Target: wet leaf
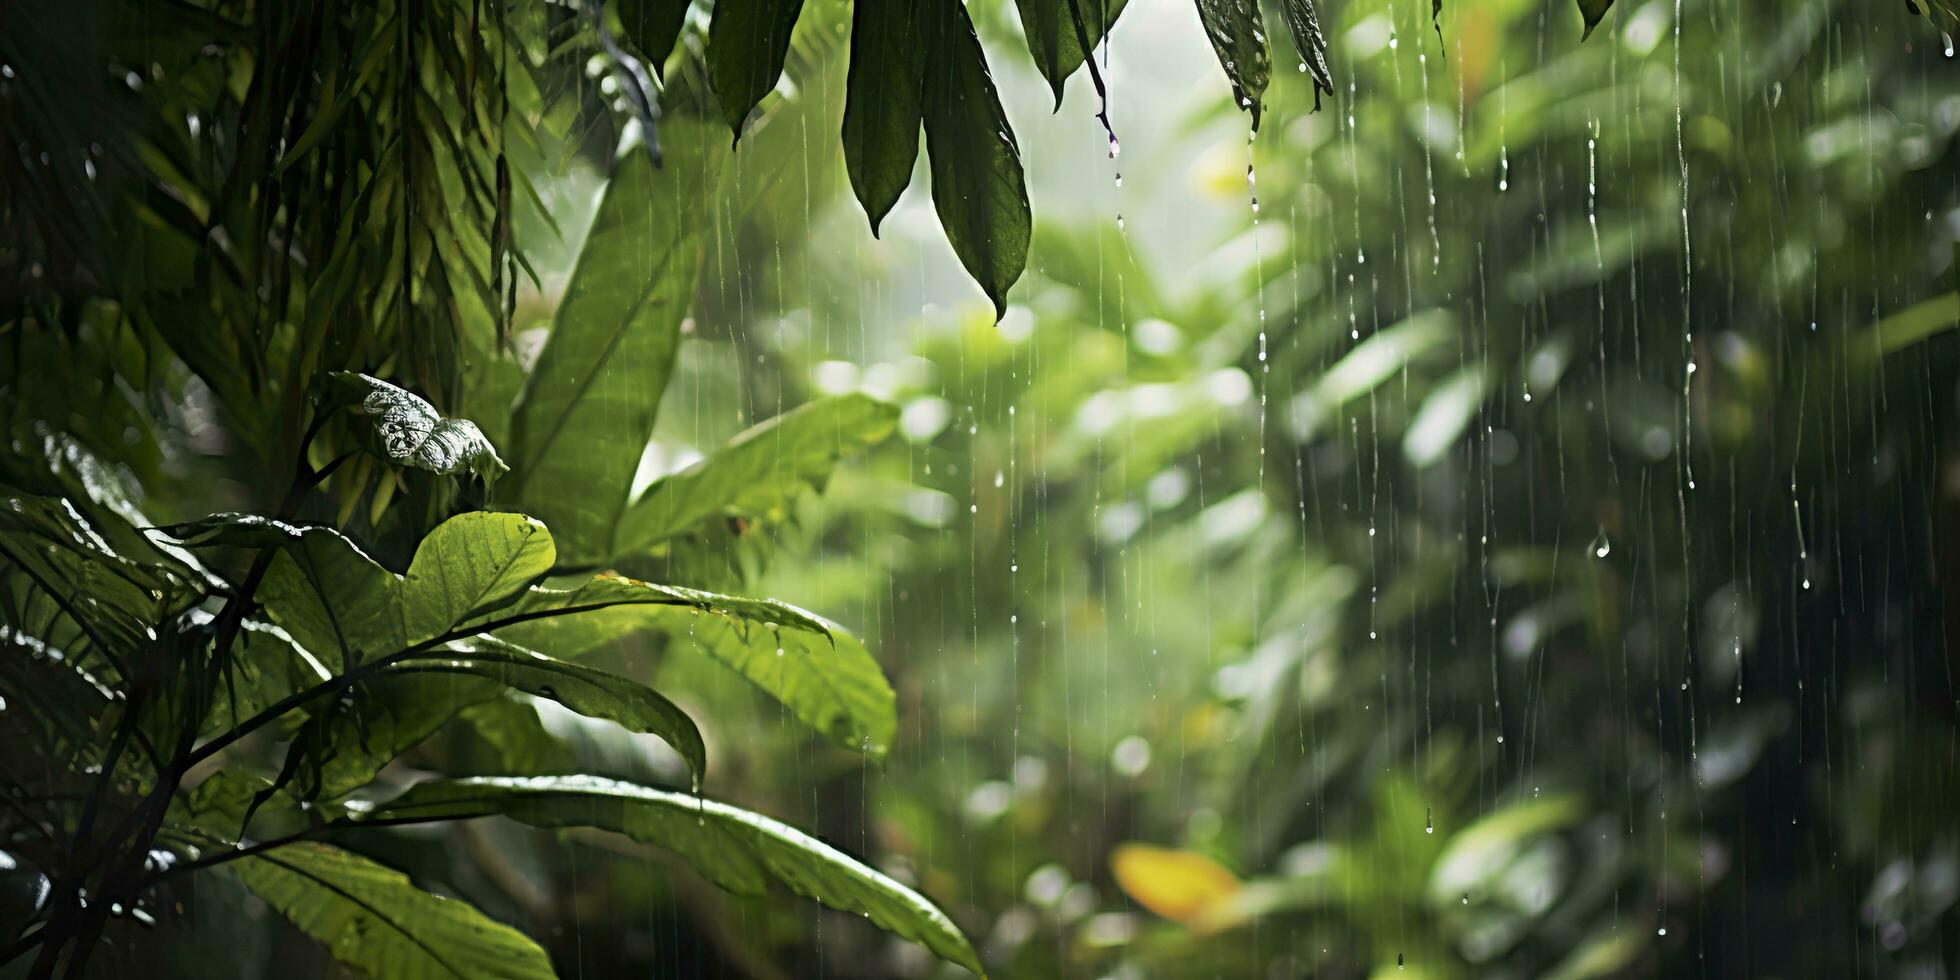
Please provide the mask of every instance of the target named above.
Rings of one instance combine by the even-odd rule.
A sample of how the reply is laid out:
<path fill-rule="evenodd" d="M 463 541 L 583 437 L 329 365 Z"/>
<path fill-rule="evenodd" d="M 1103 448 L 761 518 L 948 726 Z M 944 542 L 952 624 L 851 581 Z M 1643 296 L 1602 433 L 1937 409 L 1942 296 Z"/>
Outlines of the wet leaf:
<path fill-rule="evenodd" d="M 1328 62 L 1328 48 L 1313 0 L 1285 0 L 1283 10 L 1298 54 L 1306 68 L 1315 87 L 1315 109 L 1319 108 L 1322 93 L 1330 97 L 1335 94 L 1331 72 Z M 1441 0 L 1436 0 L 1435 13 L 1440 16 Z"/>
<path fill-rule="evenodd" d="M 657 480 L 622 516 L 618 536 L 622 553 L 642 550 L 658 541 L 686 533 L 714 518 L 762 515 L 782 505 L 805 486 L 820 486 L 841 457 L 883 440 L 892 430 L 898 418 L 898 408 L 859 393 L 815 401 L 748 429 L 693 466 Z"/>
<path fill-rule="evenodd" d="M 1270 78 L 1270 60 L 1263 21 L 1255 0 L 1195 0 L 1201 21 L 1218 61 L 1231 83 L 1236 105 L 1250 113 L 1252 129 L 1257 132 L 1262 112 L 1261 98 Z"/>
<path fill-rule="evenodd" d="M 357 412 L 371 419 L 369 446 L 378 455 L 396 465 L 417 468 L 447 476 L 469 472 L 491 482 L 509 469 L 473 421 L 442 417 L 429 402 L 407 390 L 364 374 L 342 371 L 331 376 L 337 388 L 336 399 L 352 404 Z"/>
<path fill-rule="evenodd" d="M 1055 107 L 1059 111 L 1063 98 L 1065 81 L 1085 62 L 1085 52 L 1080 40 L 1086 36 L 1091 50 L 1098 45 L 1127 5 L 1127 0 L 1016 0 L 1031 56 L 1053 92 Z"/>
<path fill-rule="evenodd" d="M 449 820 L 500 814 L 541 828 L 596 827 L 671 850 L 711 881 L 737 894 L 760 895 L 771 879 L 802 895 L 842 911 L 860 914 L 882 929 L 923 945 L 942 958 L 978 973 L 983 971 L 975 951 L 949 918 L 922 896 L 847 855 L 787 825 L 747 810 L 703 798 L 586 776 L 524 778 L 484 778 L 422 783 L 372 811 L 370 819 L 424 818 Z"/>
<path fill-rule="evenodd" d="M 795 25 L 802 6 L 802 0 L 718 0 L 709 29 L 708 58 L 712 86 L 728 123 L 737 139 L 752 109 L 773 89 L 781 75 Z"/>
<path fill-rule="evenodd" d="M 866 213 L 875 237 L 882 222 L 910 182 L 919 148 L 926 52 L 921 42 L 915 0 L 858 0 L 853 5 L 850 60 L 842 133 L 846 168 L 855 194 Z"/>
<path fill-rule="evenodd" d="M 611 556 L 613 529 L 624 507 L 671 372 L 700 259 L 706 215 L 703 199 L 722 151 L 703 125 L 674 117 L 662 128 L 670 165 L 658 172 L 644 149 L 627 149 L 607 186 L 544 347 L 517 400 L 512 420 L 514 472 L 510 494 L 518 509 L 539 517 L 552 531 L 561 562 L 578 565 L 601 564 Z"/>
<path fill-rule="evenodd" d="M 556 977 L 544 952 L 524 934 L 487 917 L 465 902 L 436 896 L 414 887 L 405 875 L 362 857 L 323 844 L 302 842 L 234 862 L 230 867 L 242 882 L 305 934 L 323 945 L 339 962 L 370 976 L 406 980 L 501 978 L 520 980 Z"/>
<path fill-rule="evenodd" d="M 406 642 L 415 643 L 440 635 L 462 621 L 482 615 L 516 599 L 522 591 L 552 568 L 556 555 L 553 539 L 541 522 L 523 515 L 477 512 L 453 517 L 430 532 L 418 547 L 403 584 L 402 597 Z"/>
<path fill-rule="evenodd" d="M 1032 225 L 1019 149 L 998 97 L 981 46 L 963 3 L 927 3 L 920 12 L 921 33 L 929 50 L 924 90 L 924 122 L 932 172 L 934 208 L 958 258 L 993 302 L 997 318 L 1005 314 L 1007 292 L 1025 268 Z"/>

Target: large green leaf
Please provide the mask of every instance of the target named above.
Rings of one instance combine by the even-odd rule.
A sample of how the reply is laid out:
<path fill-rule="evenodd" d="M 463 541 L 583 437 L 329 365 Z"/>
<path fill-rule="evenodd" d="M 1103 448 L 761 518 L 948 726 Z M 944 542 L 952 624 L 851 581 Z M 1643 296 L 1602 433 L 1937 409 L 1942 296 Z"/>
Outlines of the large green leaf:
<path fill-rule="evenodd" d="M 698 781 L 705 772 L 705 750 L 700 733 L 687 714 L 662 695 L 638 683 L 588 666 L 561 661 L 488 636 L 457 641 L 435 651 L 412 655 L 389 667 L 383 674 L 463 674 L 491 679 L 503 686 L 557 702 L 582 715 L 613 721 L 632 731 L 658 735 L 681 755 Z"/>
<path fill-rule="evenodd" d="M 371 420 L 371 427 L 366 433 L 370 447 L 380 456 L 397 465 L 426 470 L 443 475 L 459 475 L 467 471 L 491 482 L 509 469 L 473 421 L 442 417 L 429 402 L 405 389 L 361 373 L 338 372 L 332 376 L 336 389 L 334 399 L 353 405 L 357 412 Z"/>
<path fill-rule="evenodd" d="M 526 587 L 549 571 L 557 558 L 553 540 L 543 524 L 523 515 L 475 512 L 452 517 L 431 531 L 419 545 L 403 584 L 402 597 L 407 642 L 413 644 L 441 635 L 457 623 L 481 615 L 515 599 Z"/>
<path fill-rule="evenodd" d="M 1085 61 L 1085 52 L 1081 42 L 1085 37 L 1091 50 L 1100 42 L 1126 5 L 1127 0 L 1016 0 L 1031 56 L 1052 90 L 1056 109 L 1061 107 L 1066 79 Z"/>
<path fill-rule="evenodd" d="M 696 465 L 658 480 L 623 514 L 617 534 L 620 553 L 636 552 L 658 541 L 689 532 L 714 517 L 759 515 L 777 508 L 805 485 L 820 485 L 841 457 L 883 440 L 897 424 L 897 408 L 859 393 L 818 400 L 748 429 Z"/>
<path fill-rule="evenodd" d="M 1331 72 L 1328 62 L 1328 48 L 1313 0 L 1285 0 L 1283 10 L 1297 53 L 1315 85 L 1315 108 L 1319 109 L 1322 93 L 1331 96 L 1335 94 Z"/>
<path fill-rule="evenodd" d="M 272 619 L 336 675 L 371 659 L 395 653 L 407 647 L 399 577 L 374 561 L 343 535 L 325 527 L 309 527 L 287 542 L 270 563 L 256 595 Z"/>
<path fill-rule="evenodd" d="M 672 850 L 706 877 L 739 894 L 760 894 L 768 877 L 830 907 L 862 915 L 881 928 L 923 945 L 944 959 L 980 973 L 982 969 L 975 951 L 949 918 L 925 898 L 845 854 L 789 826 L 756 813 L 711 800 L 592 777 L 487 778 L 421 783 L 368 815 L 370 819 L 455 819 L 498 814 L 540 827 L 594 826 Z"/>
<path fill-rule="evenodd" d="M 1201 21 L 1219 62 L 1231 83 L 1236 103 L 1250 114 L 1253 131 L 1258 129 L 1262 109 L 1261 100 L 1270 77 L 1270 61 L 1262 18 L 1255 0 L 1195 0 Z"/>
<path fill-rule="evenodd" d="M 994 86 L 982 48 L 962 2 L 926 2 L 919 7 L 920 32 L 928 51 L 923 94 L 923 116 L 932 174 L 932 193 L 936 212 L 958 258 L 993 302 L 997 318 L 1005 314 L 1005 294 L 1025 269 L 1032 224 L 1019 150 Z"/>
<path fill-rule="evenodd" d="M 522 601 L 497 613 L 504 620 L 552 611 L 552 618 L 538 617 L 497 630 L 498 637 L 569 659 L 596 650 L 637 632 L 659 632 L 696 646 L 789 708 L 796 717 L 841 746 L 879 756 L 887 750 L 896 732 L 895 697 L 876 661 L 851 634 L 812 613 L 769 600 L 741 600 L 604 576 L 573 592 L 535 589 Z M 570 611 L 583 611 L 583 615 L 558 615 Z"/>
<path fill-rule="evenodd" d="M 689 4 L 688 0 L 615 0 L 613 5 L 627 38 L 647 60 L 649 70 L 659 73 L 683 26 Z"/>
<path fill-rule="evenodd" d="M 510 978 L 517 980 L 556 977 L 544 952 L 524 934 L 488 918 L 467 903 L 433 895 L 414 887 L 404 875 L 362 857 L 319 843 L 298 843 L 234 862 L 229 866 L 244 884 L 342 963 L 369 976 L 391 980 Z"/>
<path fill-rule="evenodd" d="M 563 562 L 598 564 L 610 557 L 613 528 L 625 505 L 670 374 L 700 258 L 707 206 L 705 189 L 721 150 L 710 144 L 705 125 L 673 118 L 662 129 L 672 166 L 657 172 L 644 148 L 626 150 L 606 191 L 555 318 L 554 327 L 518 399 L 513 420 L 515 501 L 551 527 Z"/>
<path fill-rule="evenodd" d="M 751 110 L 774 88 L 782 70 L 803 0 L 718 0 L 709 29 L 708 58 L 712 85 L 727 121 L 738 139 Z"/>
<path fill-rule="evenodd" d="M 496 698 L 506 690 L 507 679 L 493 670 L 414 670 L 391 664 L 365 676 L 347 695 L 315 701 L 314 712 L 293 740 L 279 784 L 299 798 L 314 801 L 334 801 L 372 782 L 385 766 L 429 737 L 465 709 Z"/>
<path fill-rule="evenodd" d="M 875 238 L 882 222 L 910 182 L 919 147 L 926 52 L 920 40 L 915 0 L 857 0 L 854 5 L 842 138 L 846 167 L 854 193 L 864 208 Z"/>

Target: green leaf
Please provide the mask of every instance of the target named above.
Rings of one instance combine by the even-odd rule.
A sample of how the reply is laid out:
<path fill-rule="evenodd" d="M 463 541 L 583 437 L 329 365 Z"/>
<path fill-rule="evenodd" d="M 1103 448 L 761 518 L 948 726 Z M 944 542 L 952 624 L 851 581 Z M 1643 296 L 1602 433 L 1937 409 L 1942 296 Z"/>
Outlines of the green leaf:
<path fill-rule="evenodd" d="M 1960 3 L 1955 0 L 1906 0 L 1907 10 L 1915 15 L 1921 14 L 1923 4 L 1925 15 L 1939 31 L 1947 35 L 1960 34 Z M 1582 4 L 1588 0 L 1581 0 Z"/>
<path fill-rule="evenodd" d="M 541 522 L 518 514 L 475 512 L 452 517 L 431 531 L 418 546 L 403 584 L 402 599 L 407 643 L 413 644 L 441 635 L 457 623 L 481 615 L 515 599 L 530 584 L 548 572 L 557 559 L 553 539 Z"/>
<path fill-rule="evenodd" d="M 1019 150 L 996 91 L 977 34 L 962 2 L 926 2 L 920 9 L 920 28 L 929 52 L 923 92 L 923 116 L 930 159 L 935 210 L 958 258 L 993 302 L 997 318 L 1005 314 L 1005 294 L 1025 269 L 1032 224 Z"/>
<path fill-rule="evenodd" d="M 331 377 L 336 387 L 335 398 L 353 404 L 359 413 L 373 420 L 368 435 L 371 450 L 393 464 L 454 476 L 468 471 L 490 483 L 509 469 L 473 421 L 442 417 L 429 402 L 402 388 L 364 374 L 336 371 Z"/>
<path fill-rule="evenodd" d="M 563 562 L 598 565 L 610 558 L 613 528 L 626 503 L 678 350 L 680 330 L 700 260 L 707 194 L 699 182 L 709 181 L 719 149 L 708 145 L 704 125 L 673 118 L 662 128 L 667 150 L 676 164 L 658 173 L 644 149 L 626 151 L 605 191 L 540 357 L 518 398 L 512 427 L 517 465 L 512 498 L 552 529 Z M 687 158 L 694 150 L 710 155 L 708 160 Z"/>
<path fill-rule="evenodd" d="M 269 565 L 256 596 L 272 619 L 336 675 L 365 661 L 397 652 L 407 647 L 399 577 L 371 559 L 347 538 L 328 528 L 312 526 L 287 543 Z"/>
<path fill-rule="evenodd" d="M 1236 103 L 1251 114 L 1252 129 L 1256 132 L 1261 118 L 1261 99 L 1270 77 L 1270 61 L 1263 22 L 1255 0 L 1195 0 L 1201 21 L 1219 62 L 1231 83 Z"/>
<path fill-rule="evenodd" d="M 458 716 L 488 749 L 489 759 L 473 771 L 495 773 L 525 773 L 538 774 L 565 771 L 573 766 L 573 752 L 544 726 L 536 708 L 524 695 L 506 695 L 465 708 Z M 465 762 L 462 768 L 452 766 L 451 771 L 472 772 Z"/>
<path fill-rule="evenodd" d="M 0 608 L 12 624 L 86 664 L 86 653 L 98 649 L 108 657 L 154 642 L 157 627 L 198 600 L 202 590 L 190 570 L 168 564 L 132 560 L 116 552 L 69 500 L 21 493 L 0 484 Z"/>
<path fill-rule="evenodd" d="M 597 669 L 558 660 L 492 637 L 478 637 L 451 643 L 438 650 L 407 657 L 386 669 L 383 675 L 463 673 L 493 680 L 500 685 L 552 700 L 580 714 L 612 721 L 634 732 L 659 735 L 685 759 L 698 782 L 705 772 L 705 750 L 701 736 L 693 721 L 668 699 L 643 685 Z"/>
<path fill-rule="evenodd" d="M 1579 8 L 1585 22 L 1584 37 L 1588 38 L 1612 6 L 1614 0 L 1577 0 Z"/>
<path fill-rule="evenodd" d="M 324 945 L 337 961 L 370 976 L 402 980 L 509 978 L 516 980 L 556 977 L 544 952 L 524 934 L 488 918 L 465 902 L 435 896 L 414 887 L 405 875 L 353 854 L 321 844 L 301 842 L 231 863 L 232 870 L 245 885 L 310 937 Z"/>
<path fill-rule="evenodd" d="M 718 0 L 710 23 L 707 55 L 712 85 L 727 120 L 737 139 L 752 109 L 774 88 L 781 73 L 803 0 Z"/>
<path fill-rule="evenodd" d="M 617 535 L 620 553 L 638 552 L 656 542 L 684 534 L 717 517 L 761 515 L 780 506 L 806 485 L 820 486 L 840 458 L 883 440 L 893 430 L 899 413 L 896 407 L 858 393 L 818 400 L 750 428 L 695 465 L 654 482 L 622 516 Z"/>
<path fill-rule="evenodd" d="M 329 681 L 332 676 L 325 664 L 299 645 L 288 632 L 273 624 L 247 619 L 242 625 L 221 681 L 201 726 L 200 736 L 213 737 L 252 717 L 290 695 Z"/>
<path fill-rule="evenodd" d="M 188 547 L 213 547 L 266 548 L 279 547 L 299 538 L 312 526 L 281 521 L 261 515 L 235 512 L 219 512 L 193 521 L 160 526 L 158 530 Z"/>
<path fill-rule="evenodd" d="M 559 657 L 572 658 L 605 647 L 637 632 L 657 631 L 694 645 L 790 709 L 792 714 L 840 746 L 882 757 L 896 733 L 895 696 L 875 660 L 851 634 L 814 614 L 771 600 L 738 599 L 603 576 L 570 594 L 539 590 L 498 614 L 502 619 L 528 615 L 535 609 L 588 610 L 584 613 L 515 624 L 498 630 L 496 635 L 528 648 L 551 651 Z M 635 600 L 632 594 L 644 591 L 647 598 Z"/>
<path fill-rule="evenodd" d="M 627 38 L 647 61 L 647 68 L 658 75 L 683 26 L 690 0 L 616 0 L 613 4 Z"/>
<path fill-rule="evenodd" d="M 710 800 L 590 776 L 486 778 L 421 783 L 370 813 L 369 819 L 455 819 L 498 814 L 538 827 L 593 826 L 672 850 L 705 876 L 736 894 L 759 895 L 769 877 L 829 907 L 862 915 L 881 928 L 927 947 L 940 957 L 978 973 L 983 970 L 972 947 L 947 916 L 924 897 L 841 852 L 789 826 L 756 813 Z"/>
<path fill-rule="evenodd" d="M 882 222 L 910 182 L 919 149 L 926 52 L 920 40 L 914 0 L 858 0 L 854 4 L 842 139 L 846 168 L 854 192 L 865 211 L 875 238 Z"/>
<path fill-rule="evenodd" d="M 1331 97 L 1335 94 L 1331 72 L 1328 62 L 1328 49 L 1313 0 L 1284 0 L 1283 11 L 1301 63 L 1305 65 L 1315 87 L 1315 109 L 1319 109 L 1322 92 Z M 1440 0 L 1436 0 L 1435 13 L 1440 14 Z"/>
<path fill-rule="evenodd" d="M 1052 91 L 1056 110 L 1061 107 L 1066 79 L 1083 64 L 1086 55 L 1080 41 L 1085 35 L 1092 49 L 1099 43 L 1127 4 L 1127 0 L 1016 0 L 1030 53 Z M 1078 11 L 1081 16 L 1080 33 L 1075 16 Z"/>
<path fill-rule="evenodd" d="M 504 679 L 489 672 L 408 670 L 391 665 L 365 677 L 349 692 L 320 704 L 290 746 L 281 785 L 294 780 L 293 795 L 311 801 L 334 801 L 372 782 L 389 763 L 416 746 L 465 709 L 498 697 L 506 688 Z"/>

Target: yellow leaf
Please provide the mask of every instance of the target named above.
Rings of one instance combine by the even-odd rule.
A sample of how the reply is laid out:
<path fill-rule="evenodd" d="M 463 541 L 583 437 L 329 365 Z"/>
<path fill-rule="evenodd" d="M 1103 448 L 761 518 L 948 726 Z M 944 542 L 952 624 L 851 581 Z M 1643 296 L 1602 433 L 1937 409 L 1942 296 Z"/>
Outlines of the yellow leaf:
<path fill-rule="evenodd" d="M 1235 874 L 1215 861 L 1198 853 L 1137 843 L 1117 845 L 1111 856 L 1111 868 L 1117 883 L 1136 902 L 1162 918 L 1188 925 L 1197 923 L 1212 909 L 1236 895 L 1242 884 Z"/>

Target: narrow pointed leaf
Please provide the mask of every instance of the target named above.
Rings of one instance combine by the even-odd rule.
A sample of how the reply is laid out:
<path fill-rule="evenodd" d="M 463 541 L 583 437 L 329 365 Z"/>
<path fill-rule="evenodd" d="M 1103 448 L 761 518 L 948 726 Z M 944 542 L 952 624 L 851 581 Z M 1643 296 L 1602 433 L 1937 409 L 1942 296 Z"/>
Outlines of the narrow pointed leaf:
<path fill-rule="evenodd" d="M 618 162 L 555 317 L 553 329 L 517 401 L 513 419 L 513 497 L 521 510 L 539 517 L 552 531 L 561 562 L 598 564 L 610 557 L 613 527 L 627 502 L 640 456 L 651 432 L 672 367 L 701 255 L 708 185 L 720 153 L 704 125 L 673 117 L 662 130 L 671 165 L 657 172 L 644 149 L 629 150 Z"/>
<path fill-rule="evenodd" d="M 1099 44 L 1127 4 L 1127 0 L 1053 0 L 1016 0 L 1030 53 L 1052 91 L 1056 110 L 1060 108 L 1063 98 L 1065 81 L 1084 63 L 1085 53 L 1080 42 L 1085 35 L 1091 48 Z M 1083 19 L 1078 32 L 1075 17 L 1077 10 Z"/>
<path fill-rule="evenodd" d="M 1201 21 L 1219 62 L 1231 83 L 1236 104 L 1250 113 L 1252 128 L 1256 133 L 1261 117 L 1261 99 L 1270 77 L 1270 60 L 1263 21 L 1255 0 L 1195 0 Z"/>
<path fill-rule="evenodd" d="M 647 68 L 658 75 L 683 26 L 689 4 L 688 0 L 615 0 L 613 6 L 619 18 L 627 40 L 647 59 Z"/>
<path fill-rule="evenodd" d="M 489 637 L 479 637 L 453 643 L 439 650 L 404 658 L 383 674 L 463 674 L 495 680 L 500 685 L 556 702 L 582 715 L 613 721 L 632 731 L 658 735 L 680 754 L 698 780 L 705 774 L 705 749 L 699 731 L 687 714 L 658 692 L 622 677 L 582 665 L 562 661 Z"/>
<path fill-rule="evenodd" d="M 921 32 L 928 51 L 923 103 L 935 209 L 956 255 L 993 303 L 997 317 L 1005 315 L 1005 294 L 1025 269 L 1032 225 L 1019 149 L 996 91 L 981 46 L 963 2 L 926 2 L 920 9 Z"/>
<path fill-rule="evenodd" d="M 926 53 L 920 41 L 915 0 L 857 0 L 854 5 L 842 138 L 846 167 L 854 193 L 865 211 L 874 235 L 910 181 L 919 149 Z"/>
<path fill-rule="evenodd" d="M 1319 107 L 1322 93 L 1332 96 L 1335 92 L 1328 60 L 1328 48 L 1313 0 L 1284 0 L 1283 10 L 1299 57 L 1305 65 L 1315 87 L 1315 107 Z M 1436 9 L 1440 13 L 1440 0 Z"/>
<path fill-rule="evenodd" d="M 796 893 L 843 911 L 861 914 L 881 928 L 925 946 L 943 959 L 979 973 L 983 970 L 971 945 L 947 916 L 924 897 L 849 856 L 779 821 L 716 801 L 593 777 L 559 777 L 470 779 L 422 783 L 371 813 L 371 818 L 461 818 L 498 814 L 540 827 L 593 826 L 672 850 L 705 876 L 738 894 L 758 894 L 765 880 L 773 878 Z"/>
<path fill-rule="evenodd" d="M 524 980 L 555 977 L 547 957 L 535 942 L 514 929 L 486 917 L 465 902 L 432 895 L 413 886 L 405 875 L 362 857 L 322 844 L 302 842 L 239 860 L 230 865 L 239 880 L 307 935 L 322 944 L 340 963 L 369 976 L 405 980 L 475 980 L 480 977 Z"/>
<path fill-rule="evenodd" d="M 738 673 L 789 709 L 797 718 L 842 747 L 881 757 L 896 733 L 895 696 L 878 665 L 855 636 L 812 613 L 770 600 L 737 599 L 604 576 L 573 592 L 538 590 L 492 617 L 510 623 L 495 630 L 499 638 L 569 659 L 606 647 L 636 633 L 659 632 L 697 648 Z"/>
<path fill-rule="evenodd" d="M 721 0 L 715 6 L 709 30 L 708 57 L 711 81 L 726 119 L 737 138 L 752 109 L 777 85 L 803 0 Z"/>
<path fill-rule="evenodd" d="M 761 515 L 781 505 L 804 486 L 821 484 L 841 457 L 883 440 L 897 423 L 897 408 L 859 393 L 815 401 L 748 429 L 693 466 L 656 481 L 623 515 L 618 533 L 619 552 L 628 553 L 690 531 L 715 518 Z"/>

